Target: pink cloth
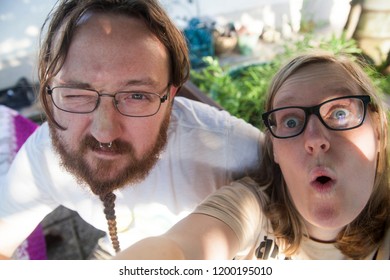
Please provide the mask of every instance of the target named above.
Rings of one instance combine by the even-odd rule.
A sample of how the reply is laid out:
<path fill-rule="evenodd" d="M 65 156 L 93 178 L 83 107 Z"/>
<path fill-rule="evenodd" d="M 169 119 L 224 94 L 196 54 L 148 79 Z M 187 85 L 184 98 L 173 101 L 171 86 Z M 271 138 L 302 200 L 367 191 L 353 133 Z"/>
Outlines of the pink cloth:
<path fill-rule="evenodd" d="M 1 131 L 0 138 L 5 139 L 9 143 L 8 150 L 3 151 L 0 155 L 4 155 L 5 158 L 3 162 L 7 162 L 10 164 L 12 159 L 19 150 L 30 135 L 34 132 L 38 125 L 11 109 L 0 105 L 0 117 L 2 120 L 0 130 Z M 47 259 L 46 250 L 46 245 L 42 226 L 39 224 L 36 228 L 22 244 L 18 248 L 15 253 L 14 258 L 19 259 L 42 260 Z M 6 149 L 4 145 L 1 149 Z"/>
<path fill-rule="evenodd" d="M 19 151 L 19 150 L 23 144 L 27 139 L 35 130 L 38 126 L 38 125 L 26 118 L 18 114 L 14 116 L 13 121 L 14 119 L 14 124 L 16 140 L 16 150 L 15 152 Z"/>

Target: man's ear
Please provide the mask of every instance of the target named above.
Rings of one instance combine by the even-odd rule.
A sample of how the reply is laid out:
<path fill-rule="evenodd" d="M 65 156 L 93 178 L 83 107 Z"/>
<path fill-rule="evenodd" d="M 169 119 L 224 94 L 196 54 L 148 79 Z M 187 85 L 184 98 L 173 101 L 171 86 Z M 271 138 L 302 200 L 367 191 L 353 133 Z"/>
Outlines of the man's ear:
<path fill-rule="evenodd" d="M 179 90 L 179 88 L 172 85 L 171 87 L 170 85 L 169 91 L 169 95 L 171 99 L 172 100 L 175 96 Z"/>

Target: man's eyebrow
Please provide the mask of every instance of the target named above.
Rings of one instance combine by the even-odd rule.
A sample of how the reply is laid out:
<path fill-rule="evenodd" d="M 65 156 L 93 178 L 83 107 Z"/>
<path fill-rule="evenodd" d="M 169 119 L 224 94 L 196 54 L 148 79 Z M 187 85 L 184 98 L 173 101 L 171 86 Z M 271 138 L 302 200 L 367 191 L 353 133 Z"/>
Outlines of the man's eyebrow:
<path fill-rule="evenodd" d="M 123 84 L 126 86 L 155 86 L 159 83 L 158 82 L 152 79 L 148 78 L 144 79 L 133 79 L 129 80 Z"/>
<path fill-rule="evenodd" d="M 75 80 L 57 80 L 56 82 L 61 86 L 72 86 L 82 88 L 89 88 L 91 87 L 90 84 L 83 82 Z"/>
<path fill-rule="evenodd" d="M 147 79 L 131 79 L 123 82 L 121 87 L 134 86 L 155 86 L 159 83 L 149 78 L 145 78 Z M 73 86 L 81 88 L 93 88 L 90 83 L 84 82 L 82 82 L 78 80 L 68 79 L 70 80 L 61 80 L 57 81 L 60 85 L 65 86 Z"/>

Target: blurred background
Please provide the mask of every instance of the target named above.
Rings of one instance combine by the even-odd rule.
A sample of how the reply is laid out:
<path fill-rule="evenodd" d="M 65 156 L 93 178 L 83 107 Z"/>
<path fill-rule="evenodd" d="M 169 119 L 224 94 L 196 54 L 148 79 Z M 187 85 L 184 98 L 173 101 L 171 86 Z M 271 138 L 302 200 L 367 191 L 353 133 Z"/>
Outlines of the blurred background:
<path fill-rule="evenodd" d="M 390 0 L 384 0 L 188 0 L 159 0 L 170 16 L 186 37 L 188 42 L 192 67 L 190 80 L 183 88 L 183 95 L 206 102 L 210 100 L 231 113 L 261 128 L 260 115 L 268 84 L 273 75 L 285 59 L 310 48 L 322 48 L 336 52 L 347 52 L 368 63 L 371 67 L 369 71 L 385 100 L 389 100 L 390 86 L 389 70 L 390 30 Z M 12 114 L 19 114 L 38 126 L 44 119 L 44 115 L 35 97 L 38 84 L 36 66 L 40 29 L 47 15 L 55 4 L 56 0 L 0 0 L 0 105 L 14 110 Z M 54 259 L 87 259 L 97 242 L 104 234 L 85 223 L 77 214 L 63 207 L 59 207 L 42 222 L 40 230 L 30 242 L 30 246 L 40 238 L 44 240 L 43 247 L 36 246 L 35 250 L 45 250 L 43 258 Z M 22 247 L 18 258 L 32 258 L 32 255 L 24 254 Z M 8 154 L 0 144 L 0 165 L 2 161 L 1 156 Z"/>
<path fill-rule="evenodd" d="M 205 66 L 204 57 L 216 57 L 221 64 L 235 66 L 245 63 L 270 62 L 287 41 L 294 42 L 304 34 L 311 34 L 321 38 L 333 36 L 338 38 L 343 34 L 348 38 L 358 39 L 358 43 L 378 66 L 386 60 L 390 47 L 390 1 L 386 0 L 242 0 L 160 0 L 176 24 L 187 36 L 190 45 L 192 68 L 197 69 Z M 34 92 L 28 89 L 29 85 L 37 85 L 36 63 L 40 29 L 48 13 L 55 4 L 57 0 L 0 0 L 0 104 L 6 104 L 20 111 L 25 116 L 36 119 L 40 109 L 33 106 Z"/>
<path fill-rule="evenodd" d="M 242 0 L 238 1 L 228 0 L 161 0 L 162 4 L 166 7 L 168 12 L 181 29 L 187 28 L 191 19 L 196 18 L 201 19 L 203 23 L 214 24 L 220 27 L 230 24 L 247 27 L 247 33 L 254 33 L 260 35 L 267 30 L 279 31 L 281 36 L 291 36 L 290 32 L 298 32 L 300 28 L 302 17 L 320 23 L 330 31 L 340 33 L 345 24 L 350 8 L 349 0 L 313 0 L 309 1 L 297 0 Z M 0 89 L 13 86 L 19 78 L 24 77 L 31 81 L 36 78 L 35 62 L 38 45 L 40 29 L 48 13 L 56 2 L 56 0 L 0 0 Z"/>

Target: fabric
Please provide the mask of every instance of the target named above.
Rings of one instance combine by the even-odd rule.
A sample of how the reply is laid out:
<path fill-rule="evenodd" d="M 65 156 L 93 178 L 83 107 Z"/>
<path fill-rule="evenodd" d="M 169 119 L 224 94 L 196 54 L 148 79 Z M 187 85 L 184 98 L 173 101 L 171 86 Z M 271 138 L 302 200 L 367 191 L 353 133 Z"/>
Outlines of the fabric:
<path fill-rule="evenodd" d="M 5 175 L 11 164 L 17 152 L 29 136 L 34 132 L 38 125 L 24 117 L 17 112 L 5 106 L 0 105 L 0 177 Z M 16 250 L 14 258 L 19 259 L 26 259 L 39 260 L 46 259 L 46 246 L 42 227 L 38 222 L 34 225 L 38 225 L 21 245 Z"/>
<path fill-rule="evenodd" d="M 237 255 L 236 259 L 287 259 L 283 253 L 284 245 L 279 243 L 274 237 L 270 223 L 262 211 L 261 205 L 267 201 L 265 193 L 261 191 L 256 183 L 251 179 L 247 177 L 227 186 L 214 193 L 198 206 L 194 212 L 214 217 L 226 223 L 234 232 L 238 238 L 240 246 L 240 251 Z M 308 238 L 304 237 L 297 253 L 291 257 L 291 259 L 310 260 L 310 259 L 325 260 L 335 260 L 348 259 L 335 246 L 333 243 L 323 243 L 314 241 Z M 390 255 L 390 231 L 389 229 L 383 243 L 379 249 L 368 256 L 367 259 L 389 259 Z"/>
<path fill-rule="evenodd" d="M 168 134 L 168 143 L 158 162 L 143 182 L 116 191 L 117 199 L 115 205 L 119 240 L 122 249 L 147 236 L 162 234 L 180 219 L 188 214 L 210 193 L 233 180 L 254 172 L 258 168 L 260 153 L 260 145 L 263 135 L 258 129 L 237 118 L 230 116 L 227 112 L 218 110 L 208 105 L 181 97 L 175 97 Z M 44 123 L 28 140 L 17 155 L 5 179 L 4 188 L 1 188 L 0 199 L 0 217 L 12 227 L 27 231 L 60 204 L 79 213 L 84 220 L 100 230 L 107 231 L 107 222 L 103 213 L 103 206 L 99 198 L 91 193 L 88 187 L 80 186 L 74 178 L 61 167 L 58 156 L 53 150 L 50 139 L 48 125 Z M 20 221 L 26 225 L 20 229 Z M 24 195 L 15 196 L 15 191 Z M 27 219 L 30 224 L 25 224 Z"/>

